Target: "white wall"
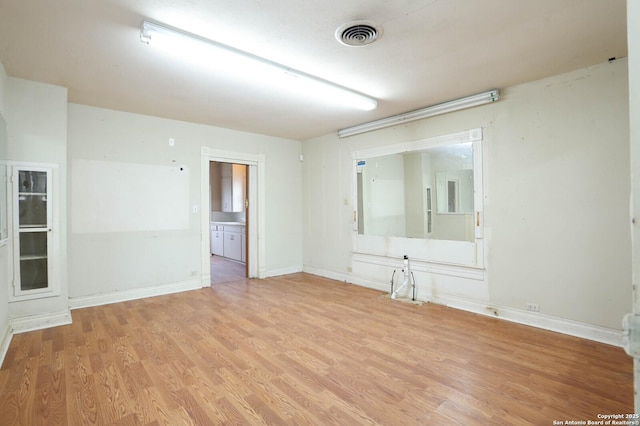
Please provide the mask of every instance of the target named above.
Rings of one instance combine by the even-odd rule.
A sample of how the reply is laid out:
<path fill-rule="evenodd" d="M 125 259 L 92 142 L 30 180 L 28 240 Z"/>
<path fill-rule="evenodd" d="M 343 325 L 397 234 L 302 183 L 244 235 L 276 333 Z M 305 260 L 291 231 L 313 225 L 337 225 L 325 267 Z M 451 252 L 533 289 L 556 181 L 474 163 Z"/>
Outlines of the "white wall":
<path fill-rule="evenodd" d="M 66 176 L 67 154 L 66 146 L 67 134 L 67 88 L 9 77 L 7 77 L 5 88 L 5 102 L 8 133 L 8 159 L 12 161 L 31 163 L 47 163 L 59 166 L 55 177 L 58 185 L 53 188 L 55 192 L 53 196 L 59 208 L 54 208 L 54 220 L 58 224 L 60 237 L 59 256 L 60 261 L 55 272 L 60 282 L 60 292 L 58 296 L 24 301 L 17 301 L 9 303 L 9 314 L 15 329 L 14 321 L 18 318 L 49 316 L 44 322 L 56 321 L 52 318 L 69 318 L 68 310 L 66 240 L 66 219 L 67 215 L 66 200 Z M 28 327 L 36 325 L 36 321 Z"/>
<path fill-rule="evenodd" d="M 303 258 L 302 215 L 302 184 L 301 180 L 302 164 L 300 157 L 302 150 L 300 141 L 267 138 L 261 148 L 266 156 L 266 192 L 265 196 L 266 212 L 266 225 L 265 234 L 266 276 L 272 276 L 302 271 Z"/>
<path fill-rule="evenodd" d="M 630 309 L 630 243 L 628 219 L 629 177 L 629 154 L 627 61 L 623 59 L 519 87 L 507 92 L 505 105 L 496 116 L 496 145 L 487 144 L 487 173 L 489 192 L 487 222 L 491 237 L 488 263 L 491 298 L 494 303 L 521 306 L 528 301 L 539 302 L 545 313 L 573 320 L 620 329 L 622 315 Z M 509 108 L 510 99 L 515 107 Z"/>
<path fill-rule="evenodd" d="M 196 213 L 192 213 L 192 206 L 199 206 L 201 198 L 201 147 L 207 147 L 233 152 L 260 154 L 265 155 L 265 178 L 266 196 L 265 205 L 257 207 L 264 210 L 266 223 L 265 236 L 265 264 L 261 266 L 271 275 L 284 271 L 298 271 L 302 269 L 300 160 L 300 142 L 165 119 L 73 104 L 69 104 L 69 118 L 70 206 L 69 261 L 69 294 L 72 299 L 92 297 L 149 288 L 177 284 L 197 286 L 206 271 L 201 271 L 201 214 L 208 216 L 209 212 L 201 209 Z M 100 202 L 90 195 L 73 189 L 74 171 L 79 161 L 110 161 L 115 165 L 134 164 L 158 167 L 184 166 L 188 170 L 189 180 L 187 201 L 183 208 L 189 211 L 188 225 L 181 228 L 137 231 L 133 229 L 107 232 L 100 228 L 88 229 L 75 226 L 83 218 L 76 216 L 87 209 L 82 204 Z M 128 206 L 103 205 L 103 214 L 138 214 Z M 135 182 L 117 189 L 127 196 L 136 195 Z M 167 209 L 167 204 L 151 200 L 154 209 Z M 169 146 L 169 137 L 175 139 L 175 146 Z"/>
<path fill-rule="evenodd" d="M 9 306 L 8 298 L 9 290 L 9 245 L 5 245 L 0 248 L 0 362 L 1 362 L 8 347 L 10 339 Z M 6 118 L 5 97 L 5 88 L 7 77 L 6 73 L 2 64 L 0 62 L 0 114 Z M 0 200 L 0 206 L 6 207 L 5 200 Z M 0 157 L 0 161 L 6 159 Z"/>
<path fill-rule="evenodd" d="M 370 266 L 365 279 L 352 271 L 352 220 L 355 203 L 351 195 L 353 184 L 351 153 L 358 150 L 457 132 L 479 127 L 484 128 L 484 240 L 486 269 L 472 280 L 433 272 L 439 265 L 424 265 L 433 270 L 416 276 L 421 298 L 456 298 L 464 304 L 490 308 L 491 312 L 524 311 L 528 302 L 539 303 L 541 317 L 619 330 L 623 314 L 629 310 L 631 270 L 628 216 L 629 172 L 629 144 L 626 58 L 502 90 L 498 103 L 339 140 L 335 133 L 304 142 L 304 189 L 307 195 L 304 208 L 305 270 L 379 288 L 387 288 L 393 267 Z"/>
<path fill-rule="evenodd" d="M 6 92 L 6 81 L 8 77 L 5 70 L 1 62 L 0 65 L 0 111 L 3 112 L 3 115 L 6 114 L 5 100 Z"/>

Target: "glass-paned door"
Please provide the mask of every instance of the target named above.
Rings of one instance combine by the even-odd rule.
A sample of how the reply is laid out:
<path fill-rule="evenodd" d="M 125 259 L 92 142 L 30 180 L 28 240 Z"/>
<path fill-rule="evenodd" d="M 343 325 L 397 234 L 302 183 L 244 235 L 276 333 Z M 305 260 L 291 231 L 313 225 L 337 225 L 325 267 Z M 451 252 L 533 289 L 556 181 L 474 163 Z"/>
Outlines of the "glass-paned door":
<path fill-rule="evenodd" d="M 13 176 L 14 193 L 17 197 L 17 201 L 14 205 L 14 228 L 17 232 L 16 257 L 15 267 L 17 272 L 15 281 L 16 295 L 21 295 L 48 291 L 50 286 L 50 264 L 49 260 L 51 232 L 51 169 L 37 168 L 29 169 L 16 167 Z"/>

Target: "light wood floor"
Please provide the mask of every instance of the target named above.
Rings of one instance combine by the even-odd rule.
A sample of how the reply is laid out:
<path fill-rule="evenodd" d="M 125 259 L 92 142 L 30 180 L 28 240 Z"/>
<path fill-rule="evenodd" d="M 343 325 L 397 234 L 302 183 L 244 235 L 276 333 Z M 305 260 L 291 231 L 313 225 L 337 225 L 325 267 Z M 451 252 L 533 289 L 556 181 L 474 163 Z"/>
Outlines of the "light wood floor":
<path fill-rule="evenodd" d="M 0 373 L 0 425 L 81 425 L 102 424 L 141 425 L 288 424 L 292 425 L 361 424 L 416 425 L 552 425 L 554 420 L 597 420 L 597 414 L 633 413 L 632 362 L 622 349 L 430 304 L 417 306 L 391 300 L 374 291 L 301 273 L 258 281 L 246 280 L 194 291 L 73 311 L 73 324 L 14 336 Z"/>
<path fill-rule="evenodd" d="M 215 255 L 210 256 L 211 278 L 211 284 L 214 285 L 231 282 L 231 281 L 244 280 L 246 277 L 246 264 L 227 259 L 223 257 Z"/>

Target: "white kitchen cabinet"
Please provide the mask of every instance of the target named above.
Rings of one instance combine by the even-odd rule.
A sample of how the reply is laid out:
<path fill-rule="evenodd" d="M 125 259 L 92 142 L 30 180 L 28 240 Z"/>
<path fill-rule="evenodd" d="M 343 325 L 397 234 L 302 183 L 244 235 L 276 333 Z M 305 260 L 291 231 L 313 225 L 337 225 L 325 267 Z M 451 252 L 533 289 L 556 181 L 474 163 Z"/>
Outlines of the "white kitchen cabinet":
<path fill-rule="evenodd" d="M 242 226 L 225 226 L 224 231 L 224 257 L 239 261 L 242 261 L 242 239 L 243 241 Z"/>
<path fill-rule="evenodd" d="M 211 225 L 211 255 L 224 256 L 224 227 L 219 225 Z"/>
<path fill-rule="evenodd" d="M 221 190 L 222 188 L 221 163 L 212 161 L 210 164 L 210 207 L 211 211 L 222 211 L 222 194 Z"/>
<path fill-rule="evenodd" d="M 246 263 L 246 227 L 242 227 L 241 247 L 241 262 Z"/>
<path fill-rule="evenodd" d="M 59 293 L 58 270 L 58 248 L 59 240 L 57 227 L 54 223 L 54 204 L 52 196 L 53 167 L 23 166 L 15 165 L 12 169 L 11 177 L 13 216 L 12 214 L 14 272 L 13 297 L 21 298 L 47 297 Z"/>
<path fill-rule="evenodd" d="M 239 164 L 223 163 L 221 166 L 221 210 L 224 212 L 240 212 L 244 211 L 245 205 L 245 193 L 246 171 L 246 166 Z"/>

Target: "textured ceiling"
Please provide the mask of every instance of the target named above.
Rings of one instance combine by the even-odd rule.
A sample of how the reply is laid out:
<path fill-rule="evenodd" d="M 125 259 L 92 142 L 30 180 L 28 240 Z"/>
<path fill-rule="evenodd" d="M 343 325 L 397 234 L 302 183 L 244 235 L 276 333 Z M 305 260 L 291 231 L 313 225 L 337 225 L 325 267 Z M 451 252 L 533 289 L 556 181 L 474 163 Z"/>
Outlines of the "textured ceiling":
<path fill-rule="evenodd" d="M 502 88 L 606 61 L 610 57 L 626 57 L 626 0 L 338 0 L 312 1 L 288 0 L 246 0 L 234 2 L 217 0 L 0 0 L 0 59 L 8 75 L 68 87 L 71 102 L 302 140 L 350 126 L 495 88 Z M 307 97 L 281 93 L 268 84 L 257 85 L 179 60 L 138 41 L 142 19 L 159 22 L 224 43 L 373 96 L 380 102 L 376 110 L 367 112 L 323 104 Z M 333 33 L 343 23 L 358 19 L 374 20 L 384 28 L 383 36 L 371 45 L 354 48 L 337 43 Z"/>

